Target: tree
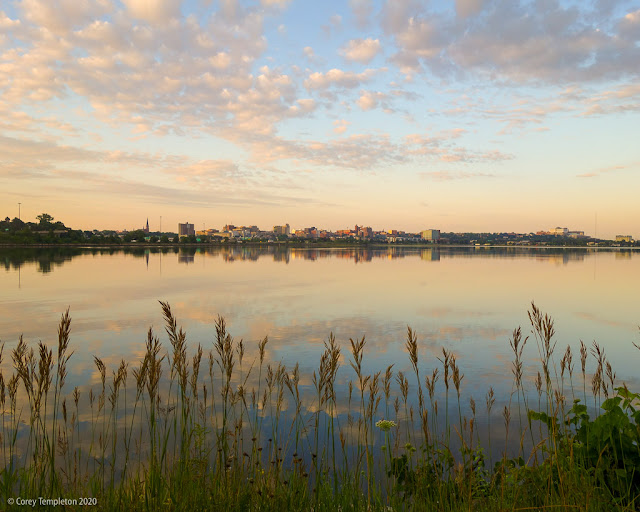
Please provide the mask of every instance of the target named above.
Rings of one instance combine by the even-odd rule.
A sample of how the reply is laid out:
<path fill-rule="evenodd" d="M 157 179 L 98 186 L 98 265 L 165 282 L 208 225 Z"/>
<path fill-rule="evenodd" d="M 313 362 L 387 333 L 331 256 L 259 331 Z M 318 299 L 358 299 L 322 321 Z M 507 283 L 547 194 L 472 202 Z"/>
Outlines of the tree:
<path fill-rule="evenodd" d="M 53 216 L 50 215 L 46 213 L 42 213 L 36 217 L 39 221 L 40 225 L 48 225 L 52 223 L 54 219 Z"/>
<path fill-rule="evenodd" d="M 15 232 L 25 229 L 26 225 L 25 223 L 16 217 L 11 221 L 10 227 L 10 231 Z"/>

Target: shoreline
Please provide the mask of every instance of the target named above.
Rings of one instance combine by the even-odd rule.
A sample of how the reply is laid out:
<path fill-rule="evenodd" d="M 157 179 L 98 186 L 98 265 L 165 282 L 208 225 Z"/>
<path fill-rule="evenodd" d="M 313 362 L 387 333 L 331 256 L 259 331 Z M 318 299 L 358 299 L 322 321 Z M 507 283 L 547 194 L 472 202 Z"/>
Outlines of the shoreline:
<path fill-rule="evenodd" d="M 639 246 L 577 246 L 555 245 L 503 245 L 435 244 L 409 243 L 398 244 L 382 243 L 350 243 L 328 242 L 265 242 L 243 241 L 231 243 L 170 243 L 166 244 L 156 243 L 86 244 L 0 244 L 0 250 L 7 248 L 55 248 L 62 247 L 66 248 L 93 249 L 103 248 L 108 249 L 155 248 L 213 248 L 236 247 L 267 247 L 311 249 L 318 248 L 373 248 L 377 249 L 396 248 L 418 248 L 423 249 L 428 248 L 433 249 L 448 248 L 488 249 L 492 248 L 511 249 L 566 249 L 573 250 L 577 249 L 584 250 L 640 250 Z"/>

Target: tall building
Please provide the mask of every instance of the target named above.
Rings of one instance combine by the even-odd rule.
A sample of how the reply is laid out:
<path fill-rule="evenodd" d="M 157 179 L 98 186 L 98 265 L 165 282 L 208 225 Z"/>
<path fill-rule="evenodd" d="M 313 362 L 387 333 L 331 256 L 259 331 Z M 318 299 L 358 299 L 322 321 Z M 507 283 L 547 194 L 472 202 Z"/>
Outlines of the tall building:
<path fill-rule="evenodd" d="M 359 230 L 357 231 L 357 235 L 364 238 L 371 238 L 373 235 L 373 231 L 371 227 L 359 227 Z"/>
<path fill-rule="evenodd" d="M 178 226 L 178 232 L 179 236 L 184 236 L 195 235 L 195 231 L 194 224 L 191 224 L 187 222 L 188 223 L 179 223 Z"/>
<path fill-rule="evenodd" d="M 280 235 L 284 235 L 289 236 L 291 232 L 290 226 L 287 222 L 287 224 L 283 226 L 274 226 L 273 228 L 274 234 L 278 236 Z"/>
<path fill-rule="evenodd" d="M 144 229 L 143 227 L 143 231 L 147 234 L 149 233 L 149 222 L 147 217 L 146 225 Z"/>
<path fill-rule="evenodd" d="M 429 229 L 427 230 L 423 230 L 421 233 L 421 238 L 427 240 L 432 241 L 436 241 L 440 239 L 440 230 L 433 229 Z"/>

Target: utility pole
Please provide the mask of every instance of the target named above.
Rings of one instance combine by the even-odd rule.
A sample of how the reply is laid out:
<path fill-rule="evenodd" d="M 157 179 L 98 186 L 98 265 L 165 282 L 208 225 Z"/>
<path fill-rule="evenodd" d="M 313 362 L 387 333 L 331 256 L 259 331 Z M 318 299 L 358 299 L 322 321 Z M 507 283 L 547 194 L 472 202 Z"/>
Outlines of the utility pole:
<path fill-rule="evenodd" d="M 162 228 L 161 230 L 162 220 L 162 216 L 160 216 L 160 234 L 162 234 Z"/>
<path fill-rule="evenodd" d="M 18 219 L 21 220 L 21 202 L 18 203 L 19 207 L 19 214 Z"/>

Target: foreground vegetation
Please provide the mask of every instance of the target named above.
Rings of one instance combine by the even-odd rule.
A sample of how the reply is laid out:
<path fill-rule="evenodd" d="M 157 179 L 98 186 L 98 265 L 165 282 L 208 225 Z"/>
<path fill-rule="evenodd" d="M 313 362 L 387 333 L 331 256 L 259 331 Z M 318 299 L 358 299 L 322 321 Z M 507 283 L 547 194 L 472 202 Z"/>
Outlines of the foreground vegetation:
<path fill-rule="evenodd" d="M 331 334 L 309 385 L 304 385 L 297 365 L 292 369 L 266 360 L 267 337 L 254 350 L 229 335 L 222 317 L 216 322 L 213 349 L 206 354 L 200 346 L 188 356 L 186 338 L 167 303 L 161 303 L 171 350 L 165 351 L 151 328 L 147 333 L 145 358 L 134 366 L 123 360 L 117 369 L 109 370 L 100 358 L 95 358 L 97 386 L 69 391 L 65 387 L 69 358 L 71 321 L 68 311 L 61 318 L 56 356 L 42 341 L 34 351 L 21 339 L 11 353 L 12 375 L 0 375 L 1 436 L 0 507 L 14 511 L 26 506 L 24 499 L 66 500 L 63 510 L 81 510 L 88 504 L 99 510 L 549 510 L 636 510 L 640 509 L 640 396 L 619 383 L 600 345 L 581 345 L 575 361 L 570 346 L 557 359 L 553 321 L 533 304 L 530 311 L 531 337 L 524 337 L 519 327 L 511 335 L 513 386 L 509 402 L 497 412 L 495 392 L 490 387 L 482 405 L 463 395 L 463 373 L 453 353 L 443 349 L 435 369 L 426 375 L 416 334 L 408 328 L 406 346 L 413 374 L 407 375 L 390 367 L 370 375 L 364 368 L 366 339 L 350 340 L 348 393 L 339 391 L 336 378 L 343 358 L 337 342 Z M 525 344 L 537 343 L 540 367 L 534 375 L 525 374 L 522 357 Z M 54 508 L 54 501 L 37 501 L 34 509 Z M 596 371 L 586 372 L 592 362 Z"/>

